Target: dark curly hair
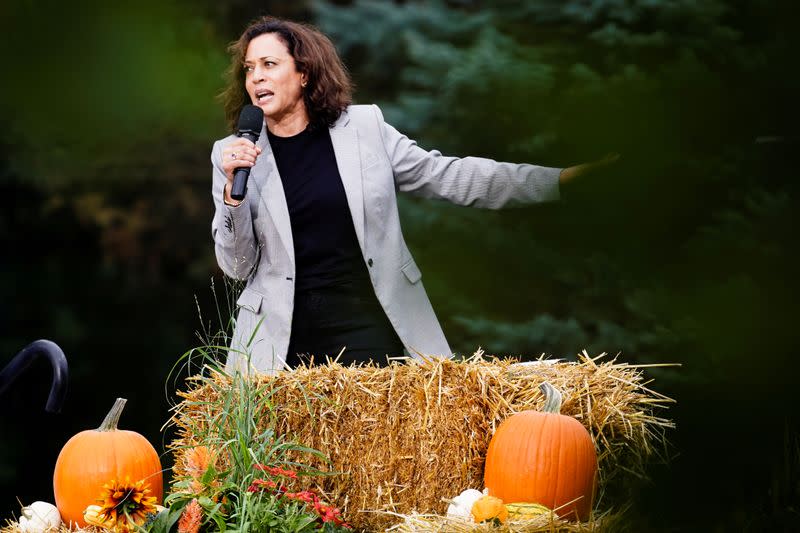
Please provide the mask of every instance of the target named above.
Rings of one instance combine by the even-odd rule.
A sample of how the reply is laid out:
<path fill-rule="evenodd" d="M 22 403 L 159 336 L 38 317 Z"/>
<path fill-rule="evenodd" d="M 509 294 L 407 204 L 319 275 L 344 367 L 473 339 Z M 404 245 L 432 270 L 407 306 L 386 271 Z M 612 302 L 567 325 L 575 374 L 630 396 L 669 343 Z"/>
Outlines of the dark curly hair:
<path fill-rule="evenodd" d="M 305 74 L 308 83 L 302 94 L 312 128 L 332 126 L 352 100 L 353 83 L 331 40 L 312 25 L 265 16 L 251 22 L 238 39 L 229 45 L 228 50 L 231 56 L 231 63 L 226 73 L 227 83 L 219 97 L 223 104 L 227 123 L 231 131 L 235 134 L 238 124 L 238 118 L 243 106 L 251 102 L 245 88 L 245 76 L 243 65 L 247 49 L 251 40 L 263 34 L 272 33 L 280 38 L 293 58 L 298 72 Z"/>

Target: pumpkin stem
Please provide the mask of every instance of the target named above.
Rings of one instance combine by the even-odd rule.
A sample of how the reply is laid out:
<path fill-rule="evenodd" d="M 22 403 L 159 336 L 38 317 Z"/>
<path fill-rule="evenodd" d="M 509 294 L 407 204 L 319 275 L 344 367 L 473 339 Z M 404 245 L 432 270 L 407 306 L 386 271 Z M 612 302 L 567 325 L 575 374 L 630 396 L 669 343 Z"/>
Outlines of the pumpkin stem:
<path fill-rule="evenodd" d="M 97 431 L 113 431 L 117 430 L 117 426 L 121 415 L 127 400 L 123 398 L 117 398 L 111 409 L 108 413 Z"/>
<path fill-rule="evenodd" d="M 545 398 L 545 404 L 542 410 L 543 412 L 550 413 L 560 414 L 563 396 L 562 393 L 548 382 L 543 382 L 539 387 Z"/>

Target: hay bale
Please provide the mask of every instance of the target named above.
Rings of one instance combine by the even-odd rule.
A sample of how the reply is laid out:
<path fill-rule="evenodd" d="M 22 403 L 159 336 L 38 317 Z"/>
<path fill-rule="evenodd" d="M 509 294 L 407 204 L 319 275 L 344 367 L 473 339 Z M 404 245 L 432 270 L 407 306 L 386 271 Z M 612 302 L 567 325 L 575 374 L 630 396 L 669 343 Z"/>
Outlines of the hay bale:
<path fill-rule="evenodd" d="M 511 414 L 526 409 L 539 409 L 544 401 L 538 385 L 547 380 L 564 393 L 562 413 L 575 417 L 589 429 L 598 450 L 601 491 L 615 476 L 642 475 L 648 459 L 664 441 L 663 431 L 673 424 L 653 412 L 673 401 L 647 388 L 640 367 L 581 354 L 577 363 L 544 361 L 518 364 L 513 360 L 488 360 L 479 352 L 465 362 L 446 359 L 411 360 L 381 368 L 372 365 L 345 367 L 333 362 L 255 379 L 269 387 L 272 412 L 265 411 L 260 424 L 275 423 L 278 432 L 328 455 L 331 465 L 311 460 L 311 466 L 342 473 L 314 479 L 315 489 L 342 509 L 350 524 L 368 530 L 384 529 L 410 513 L 444 513 L 447 504 L 441 499 L 454 496 L 467 488 L 482 488 L 484 459 L 491 436 L 499 423 Z M 178 428 L 178 437 L 170 446 L 174 454 L 176 474 L 181 474 L 183 449 L 199 444 L 194 438 L 201 420 L 213 410 L 218 388 L 228 377 L 214 373 L 190 381 L 189 389 L 178 394 L 183 398 L 171 420 Z"/>

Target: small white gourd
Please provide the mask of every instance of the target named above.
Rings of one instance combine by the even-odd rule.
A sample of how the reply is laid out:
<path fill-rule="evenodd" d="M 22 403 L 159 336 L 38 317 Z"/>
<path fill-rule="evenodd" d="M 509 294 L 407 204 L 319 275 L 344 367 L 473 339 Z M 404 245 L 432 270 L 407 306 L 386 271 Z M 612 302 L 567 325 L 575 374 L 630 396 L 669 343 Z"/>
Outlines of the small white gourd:
<path fill-rule="evenodd" d="M 22 533 L 38 533 L 55 532 L 60 526 L 62 522 L 60 514 L 56 506 L 46 502 L 40 501 L 36 501 L 30 505 L 22 508 L 19 520 L 19 527 Z"/>
<path fill-rule="evenodd" d="M 447 509 L 447 517 L 460 518 L 467 520 L 472 521 L 471 509 L 475 501 L 476 501 L 484 495 L 480 491 L 473 489 L 467 489 L 458 496 L 452 499 Z"/>

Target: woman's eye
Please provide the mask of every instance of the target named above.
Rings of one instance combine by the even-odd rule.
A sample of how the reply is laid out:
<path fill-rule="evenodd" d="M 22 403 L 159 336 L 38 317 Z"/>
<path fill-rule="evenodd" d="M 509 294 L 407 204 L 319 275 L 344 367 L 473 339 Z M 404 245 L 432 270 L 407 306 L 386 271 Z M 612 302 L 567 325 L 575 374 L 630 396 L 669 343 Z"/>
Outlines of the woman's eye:
<path fill-rule="evenodd" d="M 265 60 L 264 65 L 270 67 L 275 65 L 276 63 L 272 61 L 266 61 Z"/>
<path fill-rule="evenodd" d="M 248 73 L 253 71 L 254 70 L 252 66 L 245 65 L 243 68 L 244 72 Z"/>

